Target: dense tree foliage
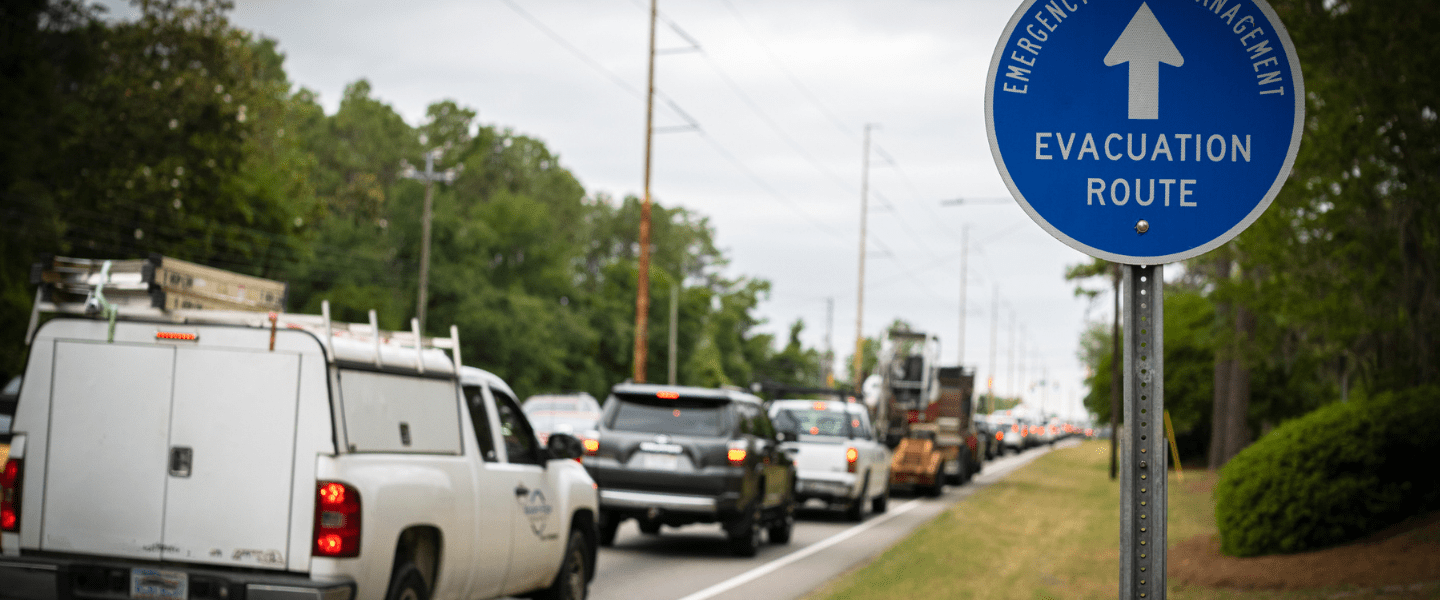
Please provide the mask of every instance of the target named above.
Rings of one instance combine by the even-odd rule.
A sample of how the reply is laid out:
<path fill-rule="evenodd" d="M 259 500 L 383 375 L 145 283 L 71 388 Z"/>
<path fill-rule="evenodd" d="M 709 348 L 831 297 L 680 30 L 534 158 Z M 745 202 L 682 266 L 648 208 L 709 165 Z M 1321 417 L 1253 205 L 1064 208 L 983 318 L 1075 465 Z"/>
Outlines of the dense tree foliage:
<path fill-rule="evenodd" d="M 20 371 L 22 338 L 34 292 L 28 281 L 29 265 L 40 253 L 127 259 L 153 252 L 289 282 L 289 310 L 314 313 L 328 299 L 337 318 L 363 322 L 374 308 L 385 328 L 403 329 L 416 311 L 424 183 L 404 176 L 434 152 L 436 169 L 457 171 L 453 184 L 435 184 L 427 333 L 445 335 L 452 322 L 460 328 L 465 362 L 496 371 L 523 394 L 578 388 L 600 397 L 631 372 L 640 202 L 587 191 L 543 142 L 502 127 L 477 123 L 478 111 L 447 100 L 433 103 L 421 125 L 409 124 L 362 79 L 347 87 L 335 113 L 326 115 L 315 94 L 288 81 L 277 44 L 230 26 L 224 0 L 145 0 L 135 22 L 105 22 L 95 10 L 73 0 L 30 0 L 0 8 L 6 34 L 0 44 L 5 112 L 0 119 L 0 212 L 0 334 L 15 342 L 0 349 L 0 375 Z M 819 354 L 799 344 L 802 322 L 791 326 L 789 345 L 777 352 L 772 335 L 758 333 L 757 307 L 770 291 L 767 281 L 729 275 L 709 220 L 683 208 L 656 205 L 652 213 L 652 313 L 648 373 L 667 371 L 670 294 L 678 294 L 678 383 L 711 386 L 769 380 L 808 385 L 820 384 Z"/>
<path fill-rule="evenodd" d="M 1171 334 L 1181 316 L 1166 293 L 1166 396 L 1182 440 L 1186 429 L 1174 390 L 1207 385 L 1199 373 L 1210 368 L 1212 399 L 1194 398 L 1215 411 L 1192 422 L 1198 427 L 1213 427 L 1215 444 L 1226 446 L 1210 457 L 1217 466 L 1275 425 L 1350 396 L 1402 390 L 1440 382 L 1440 173 L 1440 84 L 1430 58 L 1440 58 L 1434 32 L 1440 29 L 1440 4 L 1423 0 L 1356 2 L 1328 0 L 1273 0 L 1273 5 L 1294 41 L 1306 78 L 1306 119 L 1301 148 L 1289 181 L 1267 212 L 1231 244 L 1182 266 L 1185 303 L 1212 322 L 1186 320 L 1198 345 L 1183 358 L 1171 356 Z M 1097 346 L 1110 338 L 1105 328 L 1093 328 L 1083 339 L 1081 354 L 1094 373 L 1088 407 L 1108 417 L 1109 356 Z"/>

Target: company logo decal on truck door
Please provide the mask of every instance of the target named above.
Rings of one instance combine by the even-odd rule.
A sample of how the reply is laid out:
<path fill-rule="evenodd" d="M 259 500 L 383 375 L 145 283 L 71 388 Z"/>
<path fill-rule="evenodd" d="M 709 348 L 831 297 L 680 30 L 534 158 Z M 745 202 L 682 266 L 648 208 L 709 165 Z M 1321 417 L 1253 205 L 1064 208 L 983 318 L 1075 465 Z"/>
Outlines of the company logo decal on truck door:
<path fill-rule="evenodd" d="M 542 491 L 537 489 L 524 496 L 517 496 L 517 501 L 521 503 L 522 510 L 529 521 L 532 532 L 540 539 L 548 539 L 557 538 L 556 534 L 545 535 L 553 508 L 547 501 Z"/>

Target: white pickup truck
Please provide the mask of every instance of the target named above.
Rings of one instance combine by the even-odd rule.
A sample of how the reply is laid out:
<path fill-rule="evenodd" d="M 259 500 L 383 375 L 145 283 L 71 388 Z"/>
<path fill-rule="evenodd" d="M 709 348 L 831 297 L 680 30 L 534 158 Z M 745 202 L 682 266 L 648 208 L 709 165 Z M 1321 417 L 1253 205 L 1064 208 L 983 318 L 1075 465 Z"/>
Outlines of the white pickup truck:
<path fill-rule="evenodd" d="M 131 598 L 214 600 L 379 600 L 474 599 L 523 594 L 546 598 L 584 598 L 595 566 L 597 491 L 578 459 L 580 443 L 570 436 L 552 436 L 548 448 L 539 445 L 511 390 L 498 376 L 460 366 L 456 336 L 431 340 L 409 332 L 384 332 L 371 325 L 333 324 L 327 316 L 124 307 L 108 322 L 51 304 L 46 311 L 62 313 L 35 328 L 16 410 L 10 459 L 0 480 L 0 599 Z"/>
<path fill-rule="evenodd" d="M 783 447 L 793 455 L 797 470 L 796 497 L 802 503 L 813 498 L 844 509 L 847 519 L 861 521 L 869 509 L 881 514 L 887 510 L 890 488 L 890 450 L 876 438 L 865 404 L 836 401 L 780 399 L 769 403 L 769 413 L 777 431 L 795 435 L 795 441 L 784 442 Z"/>

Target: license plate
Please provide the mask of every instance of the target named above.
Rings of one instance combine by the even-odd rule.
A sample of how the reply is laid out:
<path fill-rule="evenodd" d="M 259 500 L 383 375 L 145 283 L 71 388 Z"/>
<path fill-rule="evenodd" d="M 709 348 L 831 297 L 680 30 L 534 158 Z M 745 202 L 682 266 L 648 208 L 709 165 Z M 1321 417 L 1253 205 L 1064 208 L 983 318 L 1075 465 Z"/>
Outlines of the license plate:
<path fill-rule="evenodd" d="M 130 598 L 142 599 L 185 600 L 188 596 L 188 577 L 185 572 L 143 568 L 133 568 L 131 575 Z"/>
<path fill-rule="evenodd" d="M 651 453 L 646 453 L 641 455 L 641 464 L 642 468 L 656 470 L 677 470 L 679 465 L 679 457 L 675 455 Z"/>

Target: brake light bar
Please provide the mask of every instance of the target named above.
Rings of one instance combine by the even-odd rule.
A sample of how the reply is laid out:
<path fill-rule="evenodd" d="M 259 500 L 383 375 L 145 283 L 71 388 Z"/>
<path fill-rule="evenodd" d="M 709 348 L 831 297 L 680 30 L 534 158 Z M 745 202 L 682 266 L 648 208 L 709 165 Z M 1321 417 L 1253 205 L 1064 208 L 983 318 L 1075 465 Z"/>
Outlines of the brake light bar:
<path fill-rule="evenodd" d="M 360 551 L 361 519 L 361 506 L 359 494 L 353 487 L 343 483 L 328 481 L 318 481 L 313 540 L 315 556 L 342 558 L 358 556 Z"/>
<path fill-rule="evenodd" d="M 0 471 L 0 531 L 9 532 L 18 532 L 18 528 L 21 504 L 21 489 L 22 459 L 10 459 Z"/>
<path fill-rule="evenodd" d="M 157 331 L 155 337 L 158 340 L 187 341 L 198 341 L 198 333 Z"/>
<path fill-rule="evenodd" d="M 678 392 L 672 391 L 656 391 L 656 397 L 662 399 L 678 399 L 680 396 Z"/>

